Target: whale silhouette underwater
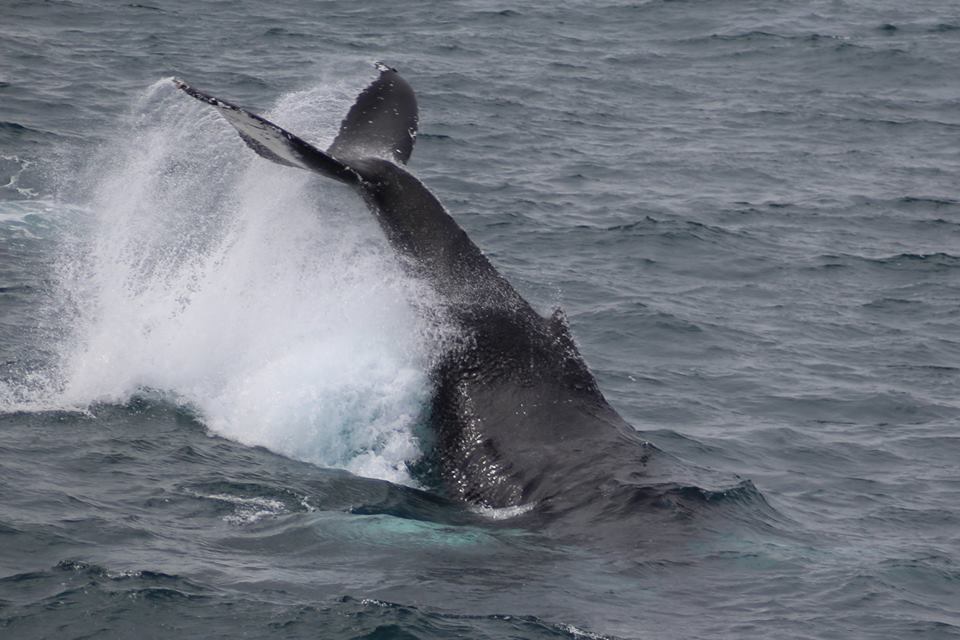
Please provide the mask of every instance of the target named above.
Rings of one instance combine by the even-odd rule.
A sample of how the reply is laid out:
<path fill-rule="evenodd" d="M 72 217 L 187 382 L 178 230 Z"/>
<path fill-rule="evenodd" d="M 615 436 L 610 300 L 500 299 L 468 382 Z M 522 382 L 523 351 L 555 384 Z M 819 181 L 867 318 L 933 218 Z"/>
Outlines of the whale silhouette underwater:
<path fill-rule="evenodd" d="M 424 464 L 447 497 L 483 508 L 519 507 L 557 515 L 580 509 L 597 515 L 649 503 L 662 503 L 665 494 L 686 494 L 691 487 L 657 481 L 647 467 L 652 454 L 659 452 L 611 407 L 577 349 L 561 310 L 543 318 L 492 265 L 436 198 L 405 166 L 411 155 L 417 133 L 418 111 L 414 91 L 395 69 L 377 63 L 379 75 L 358 97 L 326 152 L 261 117 L 175 79 L 178 89 L 216 108 L 256 154 L 280 164 L 310 170 L 353 187 L 368 204 L 393 247 L 437 292 L 445 307 L 444 314 L 464 336 L 433 371 L 435 388 L 428 418 L 434 441 Z"/>

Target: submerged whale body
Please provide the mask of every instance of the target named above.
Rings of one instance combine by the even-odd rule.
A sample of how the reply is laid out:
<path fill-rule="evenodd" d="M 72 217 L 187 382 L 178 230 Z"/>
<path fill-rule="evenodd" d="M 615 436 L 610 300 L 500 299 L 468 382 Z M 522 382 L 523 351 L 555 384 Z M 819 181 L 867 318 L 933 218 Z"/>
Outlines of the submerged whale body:
<path fill-rule="evenodd" d="M 532 505 L 549 511 L 589 504 L 631 486 L 652 448 L 607 403 L 576 347 L 561 311 L 544 319 L 492 265 L 428 189 L 404 167 L 411 154 L 417 133 L 418 113 L 413 89 L 394 69 L 378 64 L 379 77 L 359 95 L 330 147 L 324 152 L 263 118 L 174 79 L 175 84 L 186 93 L 215 107 L 254 152 L 281 165 L 307 169 L 352 186 L 368 204 L 395 250 L 407 258 L 417 272 L 435 288 L 446 305 L 445 314 L 460 327 L 465 339 L 447 354 L 434 373 L 436 387 L 429 416 L 436 440 L 426 459 L 450 496 L 476 505 L 493 508 Z"/>

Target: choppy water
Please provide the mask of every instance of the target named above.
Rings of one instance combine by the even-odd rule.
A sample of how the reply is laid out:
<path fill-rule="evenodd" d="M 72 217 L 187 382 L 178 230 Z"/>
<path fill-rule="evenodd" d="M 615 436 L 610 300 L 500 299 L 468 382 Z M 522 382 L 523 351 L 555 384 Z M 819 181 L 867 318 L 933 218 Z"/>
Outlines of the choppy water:
<path fill-rule="evenodd" d="M 960 11 L 952 3 L 699 1 L 494 3 L 479 1 L 407 6 L 373 3 L 2 0 L 0 24 L 0 631 L 10 638 L 148 637 L 539 638 L 957 637 L 960 633 L 960 196 Z M 398 67 L 419 92 L 422 131 L 410 166 L 537 308 L 565 307 L 578 342 L 610 402 L 680 470 L 650 501 L 624 505 L 604 523 L 605 536 L 547 530 L 528 514 L 473 512 L 422 489 L 408 469 L 427 445 L 421 422 L 432 363 L 446 337 L 420 318 L 432 294 L 401 270 L 363 206 L 337 185 L 255 159 L 216 114 L 173 90 L 173 74 L 262 112 L 310 140 L 327 142 L 378 58 Z"/>

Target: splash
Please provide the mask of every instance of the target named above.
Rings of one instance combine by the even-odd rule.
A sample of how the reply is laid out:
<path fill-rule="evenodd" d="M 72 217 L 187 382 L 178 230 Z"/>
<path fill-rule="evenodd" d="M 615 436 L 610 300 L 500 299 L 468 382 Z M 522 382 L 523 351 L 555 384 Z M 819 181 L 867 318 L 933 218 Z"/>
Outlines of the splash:
<path fill-rule="evenodd" d="M 408 301 L 430 299 L 430 291 L 404 274 L 360 200 L 344 187 L 302 171 L 276 166 L 253 155 L 215 113 L 178 94 L 167 79 L 153 85 L 137 102 L 129 125 L 97 161 L 90 180 L 92 221 L 60 265 L 61 296 L 73 330 L 64 347 L 58 372 L 57 404 L 83 408 L 99 402 L 121 403 L 145 389 L 158 390 L 195 410 L 212 432 L 251 445 L 260 445 L 293 458 L 398 482 L 411 482 L 405 466 L 420 454 L 414 430 L 429 396 L 428 365 L 437 354 L 438 328 L 427 326 Z M 321 141 L 333 137 L 355 87 L 335 86 L 286 95 L 267 116 L 310 139 Z"/>

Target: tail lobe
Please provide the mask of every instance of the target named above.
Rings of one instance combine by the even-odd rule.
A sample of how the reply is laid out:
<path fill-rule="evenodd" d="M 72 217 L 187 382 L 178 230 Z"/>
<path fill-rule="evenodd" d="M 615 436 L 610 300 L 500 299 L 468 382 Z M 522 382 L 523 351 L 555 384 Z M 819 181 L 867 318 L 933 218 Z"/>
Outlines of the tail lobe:
<path fill-rule="evenodd" d="M 377 68 L 380 72 L 380 76 L 361 93 L 343 121 L 339 133 L 328 150 L 331 155 L 340 158 L 361 158 L 373 156 L 392 160 L 403 165 L 408 161 L 413 149 L 418 125 L 418 109 L 414 91 L 396 70 L 377 62 Z"/>
<path fill-rule="evenodd" d="M 311 170 L 344 183 L 356 184 L 362 181 L 360 175 L 346 164 L 328 153 L 321 151 L 295 135 L 259 116 L 195 88 L 180 80 L 174 79 L 175 85 L 189 95 L 216 108 L 220 113 L 237 131 L 244 142 L 260 156 L 283 165 Z"/>

